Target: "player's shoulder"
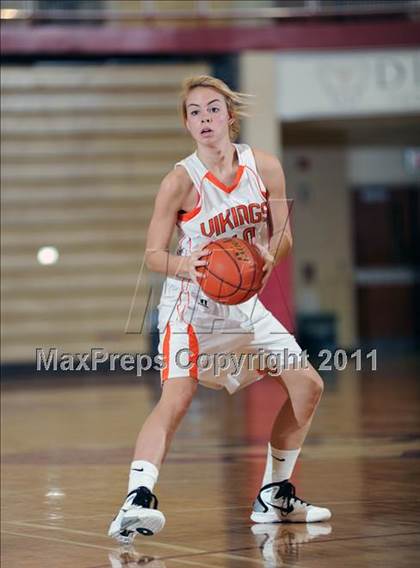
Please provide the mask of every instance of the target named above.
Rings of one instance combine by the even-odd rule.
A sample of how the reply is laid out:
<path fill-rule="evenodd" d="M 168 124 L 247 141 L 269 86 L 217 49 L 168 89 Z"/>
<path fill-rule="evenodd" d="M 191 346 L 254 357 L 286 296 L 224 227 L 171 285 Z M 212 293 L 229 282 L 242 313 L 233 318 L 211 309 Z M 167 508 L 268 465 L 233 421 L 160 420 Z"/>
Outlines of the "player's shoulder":
<path fill-rule="evenodd" d="M 282 166 L 278 158 L 273 154 L 257 149 L 253 149 L 257 169 L 262 180 L 269 194 L 273 196 L 276 195 L 284 194 L 285 188 L 285 179 Z"/>
<path fill-rule="evenodd" d="M 281 168 L 281 164 L 277 156 L 257 148 L 252 148 L 257 168 L 261 174 L 269 174 L 277 171 Z"/>
<path fill-rule="evenodd" d="M 178 166 L 169 171 L 164 177 L 161 182 L 160 187 L 160 192 L 169 197 L 175 196 L 175 193 L 178 197 L 180 194 L 185 195 L 190 189 L 192 185 L 192 182 L 185 168 Z"/>

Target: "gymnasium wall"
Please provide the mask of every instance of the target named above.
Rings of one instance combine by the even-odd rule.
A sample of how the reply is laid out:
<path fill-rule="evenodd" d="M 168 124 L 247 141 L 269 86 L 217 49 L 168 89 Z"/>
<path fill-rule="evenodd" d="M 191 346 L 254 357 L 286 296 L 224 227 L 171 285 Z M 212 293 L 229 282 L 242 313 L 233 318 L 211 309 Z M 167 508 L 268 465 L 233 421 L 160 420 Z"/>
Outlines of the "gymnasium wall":
<path fill-rule="evenodd" d="M 352 146 L 347 149 L 347 169 L 349 182 L 351 185 L 364 184 L 408 184 L 419 183 L 420 179 L 419 172 L 410 170 L 406 162 L 405 153 L 408 150 L 407 145 L 399 144 L 378 145 L 366 147 L 360 146 Z M 420 144 L 420 133 L 418 132 L 417 144 Z M 418 123 L 420 127 L 420 120 L 417 119 Z"/>

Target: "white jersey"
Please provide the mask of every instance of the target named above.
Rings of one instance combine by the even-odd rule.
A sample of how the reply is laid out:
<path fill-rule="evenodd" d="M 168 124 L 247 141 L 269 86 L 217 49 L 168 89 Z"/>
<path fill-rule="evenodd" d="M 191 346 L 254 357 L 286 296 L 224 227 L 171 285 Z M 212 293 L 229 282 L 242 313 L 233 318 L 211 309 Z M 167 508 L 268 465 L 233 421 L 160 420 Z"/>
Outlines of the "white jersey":
<path fill-rule="evenodd" d="M 188 279 L 168 277 L 165 282 L 160 300 L 158 328 L 160 333 L 159 352 L 165 364 L 161 372 L 161 381 L 172 378 L 189 376 L 212 388 L 226 388 L 230 393 L 261 378 L 265 370 L 244 368 L 237 374 L 232 374 L 232 369 L 226 369 L 221 374 L 215 373 L 213 367 L 206 369 L 198 364 L 200 354 L 214 355 L 226 348 L 232 355 L 239 353 L 273 352 L 278 355 L 279 367 L 284 367 L 291 355 L 300 355 L 301 349 L 295 340 L 275 317 L 267 310 L 256 296 L 241 304 L 232 306 L 221 304 L 207 297 L 197 284 Z M 228 187 L 207 170 L 195 152 L 174 166 L 186 168 L 197 193 L 197 201 L 193 210 L 178 215 L 177 224 L 179 236 L 177 254 L 185 256 L 211 240 L 234 236 L 250 241 L 254 238 L 264 246 L 268 246 L 269 238 L 267 191 L 256 169 L 254 156 L 250 146 L 243 144 L 235 144 L 238 160 L 238 169 L 234 182 Z M 191 366 L 187 366 L 178 357 L 190 353 Z"/>
<path fill-rule="evenodd" d="M 197 202 L 193 210 L 183 214 L 179 214 L 177 223 L 179 234 L 179 242 L 177 254 L 187 255 L 204 243 L 215 239 L 235 236 L 250 241 L 254 237 L 262 244 L 268 245 L 268 232 L 267 219 L 268 215 L 267 192 L 257 171 L 254 156 L 250 147 L 245 144 L 234 144 L 238 158 L 238 170 L 232 185 L 227 186 L 218 180 L 203 164 L 195 152 L 175 165 L 184 167 L 190 176 L 197 194 Z"/>
<path fill-rule="evenodd" d="M 217 179 L 203 164 L 195 152 L 174 165 L 184 167 L 192 180 L 197 196 L 196 204 L 193 210 L 185 213 L 179 213 L 177 223 L 179 243 L 175 254 L 186 256 L 210 240 L 216 240 L 221 238 L 238 237 L 250 242 L 254 237 L 261 245 L 268 246 L 269 238 L 267 192 L 260 176 L 257 171 L 254 155 L 250 147 L 245 144 L 234 144 L 238 159 L 238 168 L 236 176 L 232 184 L 228 186 Z M 168 280 L 175 281 L 180 279 L 170 276 Z"/>

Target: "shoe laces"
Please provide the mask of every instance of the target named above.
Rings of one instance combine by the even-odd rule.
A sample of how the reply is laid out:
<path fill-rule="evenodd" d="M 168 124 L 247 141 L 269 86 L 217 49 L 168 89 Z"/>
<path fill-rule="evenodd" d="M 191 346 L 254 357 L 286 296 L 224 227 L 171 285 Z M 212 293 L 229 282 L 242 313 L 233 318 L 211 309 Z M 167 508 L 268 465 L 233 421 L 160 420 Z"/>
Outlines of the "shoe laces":
<path fill-rule="evenodd" d="M 287 480 L 282 481 L 270 483 L 261 488 L 260 494 L 267 489 L 271 489 L 278 488 L 273 498 L 277 500 L 281 498 L 283 499 L 282 507 L 279 507 L 282 515 L 286 515 L 294 510 L 292 503 L 298 501 L 307 507 L 309 504 L 296 496 L 296 492 L 295 487 L 292 483 Z"/>
<path fill-rule="evenodd" d="M 131 505 L 139 506 L 145 508 L 149 508 L 158 509 L 158 499 L 147 487 L 141 486 L 127 494 L 127 499 L 132 495 L 134 495 Z"/>
<path fill-rule="evenodd" d="M 309 505 L 309 504 L 296 496 L 296 491 L 295 487 L 292 483 L 287 480 L 281 482 L 273 483 L 273 487 L 279 487 L 274 497 L 277 501 L 281 496 L 285 500 L 287 510 L 291 505 L 291 501 L 298 501 L 304 505 Z"/>

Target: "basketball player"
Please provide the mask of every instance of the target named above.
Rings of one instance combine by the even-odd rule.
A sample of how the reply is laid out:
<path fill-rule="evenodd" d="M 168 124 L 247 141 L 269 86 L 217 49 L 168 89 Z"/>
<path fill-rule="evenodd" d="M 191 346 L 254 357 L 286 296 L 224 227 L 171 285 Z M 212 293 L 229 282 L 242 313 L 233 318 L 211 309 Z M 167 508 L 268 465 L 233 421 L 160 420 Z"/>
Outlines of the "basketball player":
<path fill-rule="evenodd" d="M 129 476 L 128 495 L 109 529 L 109 535 L 124 543 L 131 543 L 136 533 L 151 535 L 161 531 L 166 521 L 153 492 L 160 469 L 175 433 L 193 398 L 199 384 L 214 388 L 226 388 L 230 394 L 262 378 L 266 370 L 244 365 L 239 373 L 230 369 L 216 374 L 212 368 L 197 365 L 198 353 L 213 354 L 228 352 L 233 354 L 274 353 L 278 362 L 277 379 L 288 395 L 287 402 L 280 408 L 272 429 L 264 475 L 251 515 L 254 523 L 326 521 L 332 516 L 328 509 L 312 505 L 297 497 L 290 478 L 323 390 L 322 379 L 308 363 L 291 369 L 290 360 L 300 359 L 301 349 L 294 338 L 256 297 L 236 306 L 222 305 L 205 296 L 198 285 L 201 274 L 197 269 L 207 264 L 205 244 L 217 238 L 237 236 L 257 244 L 264 258 L 265 284 L 273 268 L 290 250 L 292 243 L 283 171 L 277 157 L 234 141 L 239 133 L 239 120 L 244 114 L 246 95 L 232 91 L 224 82 L 209 76 L 196 76 L 185 81 L 181 98 L 184 124 L 196 144 L 196 151 L 175 165 L 161 182 L 147 236 L 146 262 L 150 270 L 167 274 L 159 306 L 160 353 L 164 363 L 161 373 L 162 391 L 160 400 L 146 420 L 138 436 Z M 176 254 L 169 254 L 168 249 L 175 226 L 180 236 Z"/>

